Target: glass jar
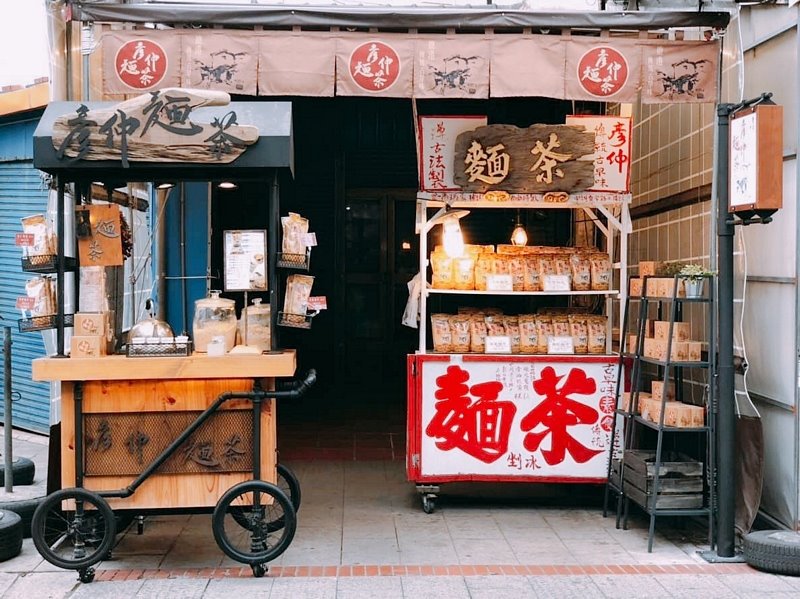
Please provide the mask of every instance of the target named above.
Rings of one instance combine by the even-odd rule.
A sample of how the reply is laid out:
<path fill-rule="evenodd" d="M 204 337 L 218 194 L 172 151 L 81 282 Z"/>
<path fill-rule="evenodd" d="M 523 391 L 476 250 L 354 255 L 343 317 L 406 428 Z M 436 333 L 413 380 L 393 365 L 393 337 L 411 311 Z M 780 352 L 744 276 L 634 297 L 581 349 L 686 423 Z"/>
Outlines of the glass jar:
<path fill-rule="evenodd" d="M 220 297 L 220 290 L 211 290 L 207 298 L 200 299 L 195 301 L 195 309 L 193 321 L 193 335 L 195 351 L 207 353 L 209 343 L 216 337 L 220 337 L 224 339 L 225 352 L 230 351 L 235 344 L 237 323 L 235 305 L 235 301 Z"/>
<path fill-rule="evenodd" d="M 254 298 L 251 305 L 246 307 L 243 311 L 239 331 L 244 344 L 253 347 L 257 347 L 261 352 L 270 351 L 271 347 L 271 306 L 268 304 L 262 304 L 262 298 Z"/>

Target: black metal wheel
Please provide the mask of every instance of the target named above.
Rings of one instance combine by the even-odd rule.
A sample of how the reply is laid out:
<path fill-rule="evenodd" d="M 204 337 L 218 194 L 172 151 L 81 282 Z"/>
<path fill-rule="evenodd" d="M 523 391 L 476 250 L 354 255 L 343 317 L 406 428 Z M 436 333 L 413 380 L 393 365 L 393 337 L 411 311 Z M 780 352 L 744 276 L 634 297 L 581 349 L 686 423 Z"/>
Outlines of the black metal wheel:
<path fill-rule="evenodd" d="M 93 582 L 95 575 L 95 569 L 91 567 L 87 568 L 83 568 L 79 569 L 79 581 L 87 584 Z"/>
<path fill-rule="evenodd" d="M 295 512 L 299 511 L 301 500 L 301 493 L 299 481 L 294 473 L 288 466 L 278 463 L 277 466 L 277 485 L 289 498 L 294 508 Z"/>
<path fill-rule="evenodd" d="M 221 497 L 214 510 L 212 518 L 212 529 L 216 542 L 225 554 L 239 562 L 252 565 L 271 561 L 283 553 L 291 542 L 295 533 L 297 521 L 294 509 L 288 497 L 275 485 L 257 479 L 240 483 L 231 488 Z M 281 522 L 279 529 L 274 526 L 275 522 Z"/>
<path fill-rule="evenodd" d="M 267 567 L 261 563 L 251 564 L 252 573 L 255 578 L 260 578 L 264 576 L 267 571 Z"/>
<path fill-rule="evenodd" d="M 431 496 L 427 495 L 422 495 L 422 503 L 423 511 L 427 514 L 432 514 L 435 510 L 435 498 Z"/>
<path fill-rule="evenodd" d="M 79 488 L 71 488 L 57 491 L 47 496 L 34 513 L 31 528 L 33 542 L 42 557 L 55 566 L 82 571 L 80 576 L 88 575 L 89 567 L 105 558 L 111 550 L 114 541 L 116 524 L 114 514 L 106 501 L 95 493 Z"/>

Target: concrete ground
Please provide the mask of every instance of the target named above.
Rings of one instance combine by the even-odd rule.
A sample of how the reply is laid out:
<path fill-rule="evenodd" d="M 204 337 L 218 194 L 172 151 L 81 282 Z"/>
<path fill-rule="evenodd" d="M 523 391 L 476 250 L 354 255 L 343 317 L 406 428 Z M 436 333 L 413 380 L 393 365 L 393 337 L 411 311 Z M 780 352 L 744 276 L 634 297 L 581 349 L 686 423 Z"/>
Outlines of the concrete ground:
<path fill-rule="evenodd" d="M 20 555 L 0 564 L 0 597 L 27 599 L 45 597 L 230 597 L 235 596 L 282 598 L 373 598 L 380 599 L 433 597 L 449 599 L 636 597 L 800 597 L 800 579 L 761 573 L 744 564 L 708 564 L 697 553 L 708 548 L 705 531 L 692 522 L 677 530 L 658 523 L 653 553 L 647 553 L 647 522 L 640 513 L 632 513 L 629 531 L 616 529 L 614 518 L 604 518 L 596 498 L 584 500 L 564 495 L 563 500 L 503 492 L 510 487 L 446 487 L 433 515 L 423 513 L 414 485 L 406 480 L 402 460 L 289 462 L 299 478 L 303 496 L 295 538 L 286 552 L 270 565 L 266 578 L 254 579 L 249 568 L 228 559 L 215 544 L 208 515 L 148 516 L 141 536 L 135 524 L 119 534 L 112 560 L 99 564 L 95 583 L 81 584 L 74 572 L 61 570 L 44 561 L 27 538 Z M 37 462 L 36 482 L 42 490 L 46 474 L 47 438 L 15 431 L 14 453 Z"/>

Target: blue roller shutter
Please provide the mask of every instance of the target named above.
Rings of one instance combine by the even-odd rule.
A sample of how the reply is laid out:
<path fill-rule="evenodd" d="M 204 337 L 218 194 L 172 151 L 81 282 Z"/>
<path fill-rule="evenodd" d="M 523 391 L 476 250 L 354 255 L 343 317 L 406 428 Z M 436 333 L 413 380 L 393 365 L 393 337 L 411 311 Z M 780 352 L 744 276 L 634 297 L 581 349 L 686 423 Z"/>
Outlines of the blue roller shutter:
<path fill-rule="evenodd" d="M 45 213 L 47 208 L 47 193 L 38 170 L 32 166 L 32 135 L 37 121 L 28 121 L 0 125 L 0 281 L 0 314 L 4 318 L 0 325 L 11 326 L 12 340 L 12 390 L 21 396 L 13 405 L 13 426 L 40 432 L 48 432 L 50 421 L 50 387 L 49 383 L 33 382 L 31 378 L 31 360 L 46 355 L 41 333 L 19 333 L 16 321 L 20 313 L 15 307 L 17 297 L 24 294 L 24 284 L 31 275 L 22 271 L 20 263 L 21 251 L 14 243 L 15 234 L 21 230 L 20 218 L 31 214 Z M 3 360 L 0 360 L 0 377 L 5 376 Z M 2 401 L 0 401 L 0 414 L 5 423 Z"/>

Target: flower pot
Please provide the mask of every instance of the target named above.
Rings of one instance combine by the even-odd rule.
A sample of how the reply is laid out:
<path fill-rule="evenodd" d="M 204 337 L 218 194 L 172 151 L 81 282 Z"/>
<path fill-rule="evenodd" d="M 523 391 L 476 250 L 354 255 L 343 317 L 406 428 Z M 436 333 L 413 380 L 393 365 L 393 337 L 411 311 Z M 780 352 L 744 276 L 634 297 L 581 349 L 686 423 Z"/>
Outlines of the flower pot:
<path fill-rule="evenodd" d="M 686 278 L 688 279 L 684 279 L 684 284 L 685 296 L 688 298 L 698 298 L 703 297 L 703 291 L 705 279 L 701 278 L 697 279 L 690 279 Z"/>

